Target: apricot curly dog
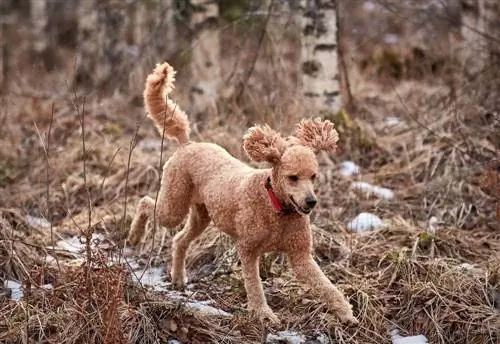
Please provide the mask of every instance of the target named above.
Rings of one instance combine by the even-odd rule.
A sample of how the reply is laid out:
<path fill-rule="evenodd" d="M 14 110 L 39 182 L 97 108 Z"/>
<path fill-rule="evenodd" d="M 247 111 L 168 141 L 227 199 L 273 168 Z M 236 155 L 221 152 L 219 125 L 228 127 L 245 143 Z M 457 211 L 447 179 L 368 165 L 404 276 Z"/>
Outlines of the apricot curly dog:
<path fill-rule="evenodd" d="M 173 243 L 171 278 L 175 288 L 183 288 L 187 281 L 185 267 L 186 252 L 191 242 L 201 234 L 212 220 L 217 228 L 234 238 L 241 263 L 249 309 L 259 317 L 276 323 L 280 321 L 267 304 L 259 276 L 259 259 L 266 252 L 276 251 L 286 253 L 298 279 L 310 285 L 342 321 L 357 323 L 349 304 L 342 294 L 321 271 L 312 256 L 312 236 L 309 224 L 309 215 L 317 202 L 314 191 L 314 181 L 319 166 L 315 155 L 321 150 L 331 151 L 335 149 L 338 135 L 331 122 L 318 119 L 306 119 L 299 123 L 294 136 L 284 138 L 268 126 L 255 126 L 249 129 L 243 140 L 244 150 L 253 161 L 270 163 L 272 167 L 267 169 L 255 169 L 235 158 L 220 146 L 210 143 L 191 142 L 189 138 L 190 131 L 188 117 L 168 96 L 174 87 L 175 71 L 168 63 L 159 64 L 147 78 L 144 99 L 148 115 L 155 123 L 161 134 L 178 142 L 180 146 L 164 165 L 157 207 L 158 222 L 169 229 L 179 226 L 188 214 L 188 219 L 183 229 L 174 236 Z M 153 215 L 154 200 L 147 196 L 139 201 L 128 239 L 131 245 L 137 245 L 144 234 L 147 220 Z"/>

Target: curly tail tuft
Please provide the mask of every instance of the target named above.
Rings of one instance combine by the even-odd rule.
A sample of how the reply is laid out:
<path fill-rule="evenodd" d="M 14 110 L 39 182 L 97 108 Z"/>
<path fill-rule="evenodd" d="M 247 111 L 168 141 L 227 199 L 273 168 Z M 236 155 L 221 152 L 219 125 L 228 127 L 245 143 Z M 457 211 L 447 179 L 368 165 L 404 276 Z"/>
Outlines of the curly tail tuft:
<path fill-rule="evenodd" d="M 189 142 L 189 136 L 190 132 L 189 121 L 185 112 L 181 110 L 177 104 L 168 97 L 174 87 L 175 76 L 176 72 L 167 62 L 161 64 L 157 64 L 152 73 L 148 75 L 143 96 L 146 110 L 149 116 L 155 123 L 161 135 L 165 134 L 167 138 L 178 141 L 181 145 Z"/>

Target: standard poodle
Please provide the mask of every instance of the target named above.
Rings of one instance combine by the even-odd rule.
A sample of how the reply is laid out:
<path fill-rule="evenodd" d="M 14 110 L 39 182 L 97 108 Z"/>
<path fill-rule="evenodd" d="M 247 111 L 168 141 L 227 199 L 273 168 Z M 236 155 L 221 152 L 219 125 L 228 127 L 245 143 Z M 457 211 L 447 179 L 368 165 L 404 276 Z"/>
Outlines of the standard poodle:
<path fill-rule="evenodd" d="M 262 169 L 253 168 L 232 156 L 220 146 L 210 143 L 189 141 L 190 131 L 188 117 L 168 96 L 174 87 L 175 71 L 168 63 L 158 64 L 147 78 L 144 94 L 145 106 L 149 116 L 155 123 L 161 135 L 178 142 L 180 146 L 164 165 L 156 211 L 157 218 L 160 224 L 168 228 L 178 227 L 188 215 L 185 226 L 173 239 L 171 276 L 174 287 L 183 288 L 187 282 L 185 266 L 186 253 L 192 241 L 204 231 L 212 219 L 218 229 L 234 238 L 241 263 L 248 303 L 248 309 L 261 319 L 279 323 L 278 318 L 267 304 L 259 275 L 259 259 L 264 253 L 273 251 L 282 252 L 286 254 L 298 279 L 308 284 L 343 322 L 359 322 L 353 315 L 351 306 L 342 294 L 322 272 L 312 256 L 313 249 L 309 215 L 317 202 L 314 190 L 314 184 L 318 169 L 316 155 L 320 150 L 331 151 L 336 148 L 338 134 L 330 120 L 304 119 L 298 125 L 294 136 L 284 138 L 267 125 L 250 127 L 243 140 L 244 150 L 254 162 L 268 162 L 272 168 Z M 146 195 L 139 201 L 127 241 L 134 246 L 141 241 L 148 219 L 153 216 L 155 201 Z"/>

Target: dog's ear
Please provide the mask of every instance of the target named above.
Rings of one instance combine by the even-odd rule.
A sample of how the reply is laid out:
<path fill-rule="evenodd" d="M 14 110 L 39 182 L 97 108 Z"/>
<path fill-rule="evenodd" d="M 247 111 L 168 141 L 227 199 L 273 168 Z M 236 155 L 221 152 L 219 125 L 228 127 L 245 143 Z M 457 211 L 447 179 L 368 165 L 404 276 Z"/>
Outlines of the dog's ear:
<path fill-rule="evenodd" d="M 263 126 L 255 126 L 250 128 L 244 136 L 243 141 L 243 146 L 246 153 L 254 162 L 268 162 L 274 165 L 279 163 L 282 155 L 286 147 L 286 143 L 280 134 L 269 127 L 267 124 Z"/>
<path fill-rule="evenodd" d="M 332 122 L 328 120 L 321 120 L 321 118 L 316 118 L 314 119 L 303 119 L 297 126 L 295 135 L 300 141 L 304 145 L 312 148 L 315 153 L 319 153 L 320 150 L 329 151 L 334 151 L 337 147 L 337 143 L 339 139 L 338 131 L 337 133 Z"/>

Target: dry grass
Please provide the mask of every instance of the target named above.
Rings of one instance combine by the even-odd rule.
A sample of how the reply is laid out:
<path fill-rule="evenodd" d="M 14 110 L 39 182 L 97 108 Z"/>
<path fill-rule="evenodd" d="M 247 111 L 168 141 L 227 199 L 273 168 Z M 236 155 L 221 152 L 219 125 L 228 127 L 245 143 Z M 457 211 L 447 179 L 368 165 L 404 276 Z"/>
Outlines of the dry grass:
<path fill-rule="evenodd" d="M 326 312 L 323 303 L 294 281 L 285 258 L 277 254 L 267 255 L 260 266 L 267 299 L 283 323 L 269 332 L 290 328 L 313 338 L 324 332 L 335 343 L 390 343 L 388 330 L 396 326 L 404 334 L 425 334 L 431 343 L 497 343 L 500 339 L 500 174 L 499 170 L 500 124 L 497 111 L 468 92 L 469 84 L 450 85 L 449 73 L 456 73 L 453 59 L 447 60 L 447 71 L 417 79 L 409 71 L 395 77 L 374 62 L 365 69 L 351 66 L 356 106 L 350 113 L 332 114 L 341 135 L 341 149 L 336 156 L 321 156 L 320 205 L 312 215 L 316 259 L 328 276 L 349 296 L 361 325 L 347 328 Z M 151 230 L 143 247 L 135 251 L 123 250 L 123 242 L 136 201 L 145 194 L 156 195 L 161 165 L 176 148 L 168 141 L 162 146 L 150 121 L 145 121 L 141 104 L 134 104 L 136 95 L 122 95 L 103 100 L 49 92 L 46 97 L 9 94 L 2 103 L 0 159 L 0 278 L 23 280 L 25 297 L 18 303 L 0 295 L 0 340 L 4 343 L 158 343 L 173 338 L 192 343 L 260 343 L 266 330 L 245 312 L 246 299 L 237 254 L 230 239 L 211 227 L 191 248 L 187 267 L 192 286 L 184 295 L 195 300 L 210 300 L 215 306 L 232 314 L 231 318 L 203 314 L 172 298 L 170 292 L 154 290 L 133 282 L 136 272 L 129 263 L 137 260 L 142 268 L 169 266 L 173 229 Z M 285 50 L 293 57 L 294 41 L 285 47 L 276 47 L 282 37 L 264 41 L 264 49 L 241 98 L 228 91 L 217 105 L 217 111 L 195 122 L 194 139 L 218 142 L 239 158 L 246 159 L 241 149 L 241 135 L 253 121 L 267 122 L 286 132 L 292 128 L 302 110 L 293 87 L 294 73 L 284 74 L 289 68 L 279 53 Z M 373 212 L 388 222 L 386 228 L 359 235 L 348 231 L 345 224 L 362 211 Z M 79 235 L 84 241 L 94 233 L 102 234 L 103 242 L 86 242 L 83 259 L 48 246 L 68 236 Z M 350 189 L 352 180 L 361 180 L 391 188 L 396 194 L 392 201 L 363 196 Z M 343 179 L 336 171 L 339 161 L 354 160 L 362 169 L 361 175 Z M 226 51 L 229 63 L 247 67 L 253 58 L 240 59 L 239 48 Z M 51 228 L 29 223 L 25 215 L 48 218 Z M 358 50 L 361 61 L 374 59 L 363 47 Z M 397 117 L 402 122 L 392 126 L 386 122 L 387 115 Z M 383 86 L 372 81 L 375 72 L 383 74 Z M 176 97 L 187 100 L 187 93 L 179 85 Z M 241 80 L 228 79 L 229 89 Z M 434 216 L 440 223 L 429 225 L 428 220 Z M 64 79 L 59 75 L 51 75 L 50 80 Z M 255 48 L 255 39 L 244 43 Z M 51 282 L 52 290 L 41 287 Z"/>

